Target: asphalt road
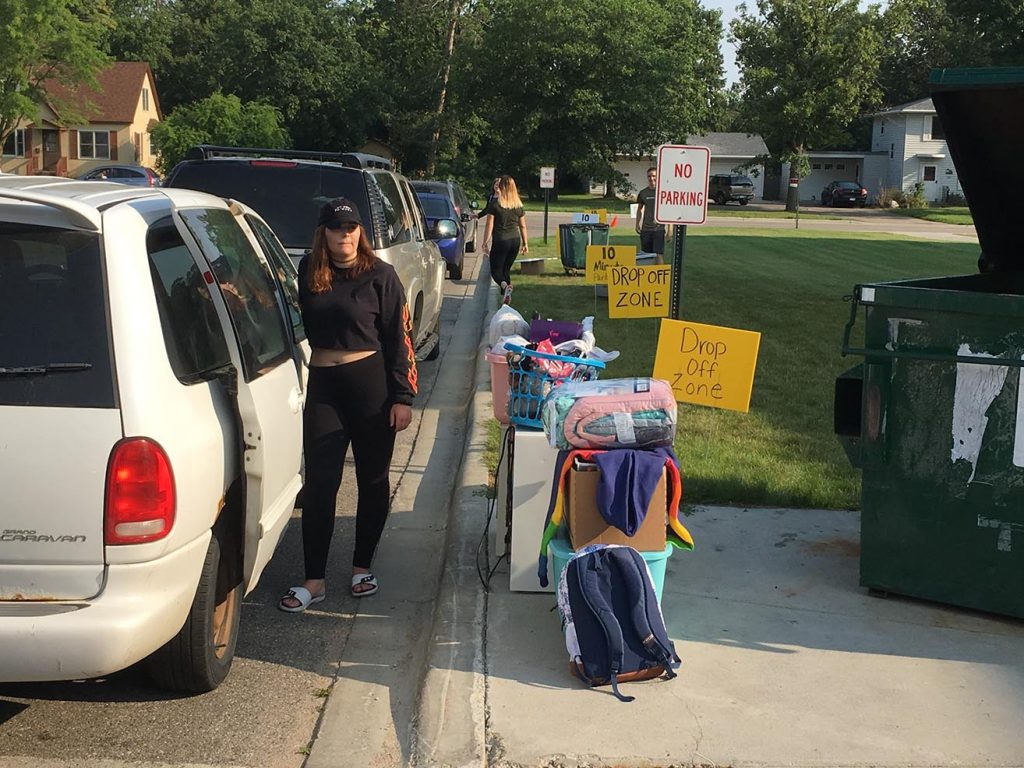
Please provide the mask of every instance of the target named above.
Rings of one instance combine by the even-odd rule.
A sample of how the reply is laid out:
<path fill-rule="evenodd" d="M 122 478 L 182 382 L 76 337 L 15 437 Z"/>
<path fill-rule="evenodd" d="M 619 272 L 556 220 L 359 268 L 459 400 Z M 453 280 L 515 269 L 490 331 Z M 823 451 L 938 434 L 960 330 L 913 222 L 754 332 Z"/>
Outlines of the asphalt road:
<path fill-rule="evenodd" d="M 801 217 L 799 224 L 801 230 L 843 232 L 884 233 L 953 242 L 977 243 L 977 236 L 973 226 L 944 224 L 891 213 L 882 209 L 830 208 L 812 206 L 801 210 L 805 213 L 822 214 L 833 218 L 819 218 Z M 713 205 L 708 208 L 708 222 L 703 225 L 692 225 L 692 229 L 703 228 L 753 228 L 794 229 L 795 220 L 716 215 L 720 207 Z M 543 235 L 543 212 L 531 211 L 526 214 L 530 240 L 540 242 Z M 548 229 L 549 242 L 553 241 L 559 224 L 571 222 L 572 213 L 549 212 Z M 750 206 L 750 210 L 781 211 L 783 206 L 777 203 L 760 203 Z M 619 226 L 628 225 L 629 214 L 619 214 Z M 738 206 L 728 205 L 728 211 L 738 210 Z"/>
<path fill-rule="evenodd" d="M 337 526 L 332 546 L 327 601 L 300 617 L 278 611 L 275 604 L 286 587 L 301 582 L 301 546 L 298 516 L 290 523 L 277 552 L 262 576 L 259 587 L 244 599 L 237 655 L 229 678 L 215 691 L 201 696 L 181 697 L 154 690 L 143 673 L 133 668 L 100 680 L 61 683 L 0 685 L 0 768 L 95 768 L 169 766 L 294 768 L 302 765 L 318 731 L 325 702 L 343 659 L 357 611 L 369 609 L 347 594 L 348 574 L 354 530 L 355 473 L 349 463 L 339 498 Z M 431 420 L 423 420 L 424 404 L 430 399 L 446 356 L 450 334 L 475 287 L 476 255 L 467 253 L 464 281 L 446 281 L 441 330 L 442 355 L 437 361 L 420 363 L 420 392 L 415 403 L 413 426 L 398 437 L 392 475 L 393 491 L 399 493 L 417 439 L 430 439 Z M 419 482 L 412 467 L 409 483 Z"/>

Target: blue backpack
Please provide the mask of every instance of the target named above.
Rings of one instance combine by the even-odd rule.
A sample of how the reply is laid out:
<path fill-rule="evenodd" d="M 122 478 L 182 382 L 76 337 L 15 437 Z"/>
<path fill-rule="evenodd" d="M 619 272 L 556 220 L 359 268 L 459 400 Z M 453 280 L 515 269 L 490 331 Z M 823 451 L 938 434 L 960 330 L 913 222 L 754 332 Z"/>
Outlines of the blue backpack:
<path fill-rule="evenodd" d="M 577 552 L 565 567 L 559 582 L 558 604 L 563 617 L 566 645 L 570 658 L 570 670 L 590 686 L 611 685 L 614 695 L 623 702 L 633 701 L 634 697 L 621 695 L 617 683 L 655 678 L 664 675 L 674 679 L 680 661 L 668 636 L 649 570 L 641 555 L 630 546 L 594 545 Z"/>

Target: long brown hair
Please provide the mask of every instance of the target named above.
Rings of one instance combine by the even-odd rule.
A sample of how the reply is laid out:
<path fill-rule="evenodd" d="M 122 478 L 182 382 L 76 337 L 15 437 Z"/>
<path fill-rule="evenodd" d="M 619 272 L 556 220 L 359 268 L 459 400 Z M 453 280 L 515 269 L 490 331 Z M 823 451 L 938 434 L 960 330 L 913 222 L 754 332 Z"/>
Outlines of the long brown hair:
<path fill-rule="evenodd" d="M 498 203 L 502 208 L 513 209 L 522 207 L 522 202 L 518 192 L 517 186 L 515 180 L 510 176 L 504 175 L 499 178 L 497 192 Z"/>
<path fill-rule="evenodd" d="M 322 224 L 316 228 L 313 238 L 308 274 L 308 286 L 312 293 L 321 293 L 330 290 L 334 276 L 331 265 L 329 252 L 326 241 L 325 228 Z M 363 226 L 359 225 L 360 232 L 355 264 L 350 268 L 344 270 L 344 274 L 351 279 L 371 270 L 377 258 Z"/>

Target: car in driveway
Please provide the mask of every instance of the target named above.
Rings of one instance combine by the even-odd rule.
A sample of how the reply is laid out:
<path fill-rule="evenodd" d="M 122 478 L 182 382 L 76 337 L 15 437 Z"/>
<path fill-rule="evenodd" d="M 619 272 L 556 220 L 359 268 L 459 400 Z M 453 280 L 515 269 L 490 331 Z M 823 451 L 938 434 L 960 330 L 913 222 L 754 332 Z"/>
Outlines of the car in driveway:
<path fill-rule="evenodd" d="M 748 176 L 740 174 L 717 174 L 709 176 L 708 195 L 708 200 L 724 205 L 733 200 L 741 205 L 746 205 L 754 198 L 754 186 L 752 181 Z"/>
<path fill-rule="evenodd" d="M 164 186 L 192 189 L 243 202 L 259 212 L 283 243 L 296 265 L 310 249 L 320 205 L 332 199 L 344 196 L 356 204 L 376 255 L 394 267 L 403 285 L 413 321 L 413 338 L 418 358 L 432 360 L 439 354 L 439 329 L 446 266 L 436 243 L 431 240 L 422 208 L 406 177 L 392 171 L 390 163 L 382 158 L 362 154 L 203 146 L 193 147 L 165 178 Z"/>
<path fill-rule="evenodd" d="M 135 186 L 154 187 L 161 186 L 161 180 L 158 174 L 153 170 L 145 166 L 119 164 L 111 165 L 107 164 L 90 168 L 77 176 L 79 180 L 106 181 Z"/>
<path fill-rule="evenodd" d="M 290 518 L 301 483 L 302 409 L 307 346 L 302 329 L 294 267 L 266 222 L 249 206 L 189 190 L 129 187 L 108 182 L 5 176 L 0 181 L 0 482 L 4 493 L 0 529 L 0 682 L 83 679 L 104 676 L 142 661 L 159 686 L 197 693 L 215 688 L 229 672 L 236 647 L 242 598 L 255 587 Z"/>
<path fill-rule="evenodd" d="M 433 193 L 416 192 L 426 216 L 427 226 L 439 248 L 442 256 L 447 264 L 448 276 L 457 281 L 462 278 L 466 246 L 465 231 L 452 204 L 447 196 Z"/>
<path fill-rule="evenodd" d="M 821 205 L 834 207 L 845 206 L 865 207 L 869 192 L 857 182 L 849 181 L 833 181 L 824 188 L 821 194 Z"/>
<path fill-rule="evenodd" d="M 476 201 L 470 201 L 460 184 L 451 180 L 444 181 L 436 180 L 413 180 L 411 183 L 415 191 L 446 195 L 451 202 L 457 214 L 457 219 L 463 226 L 465 233 L 466 251 L 471 253 L 475 251 L 476 247 L 478 226 L 477 211 L 478 206 Z"/>

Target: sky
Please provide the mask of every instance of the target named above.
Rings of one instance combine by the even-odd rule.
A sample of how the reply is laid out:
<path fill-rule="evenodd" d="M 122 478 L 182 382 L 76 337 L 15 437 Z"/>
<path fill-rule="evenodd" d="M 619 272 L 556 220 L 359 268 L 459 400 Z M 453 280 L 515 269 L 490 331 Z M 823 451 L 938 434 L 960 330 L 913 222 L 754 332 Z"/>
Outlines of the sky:
<path fill-rule="evenodd" d="M 700 0 L 700 4 L 707 8 L 714 8 L 723 10 L 723 24 L 725 32 L 721 45 L 724 63 L 726 84 L 731 85 L 739 79 L 739 74 L 735 64 L 735 53 L 734 46 L 725 39 L 728 35 L 730 21 L 736 16 L 736 8 L 740 3 L 735 0 Z M 863 9 L 869 4 L 879 4 L 885 6 L 889 0 L 865 0 L 861 0 L 860 4 Z M 747 8 L 755 12 L 757 5 L 756 0 L 747 0 Z"/>

